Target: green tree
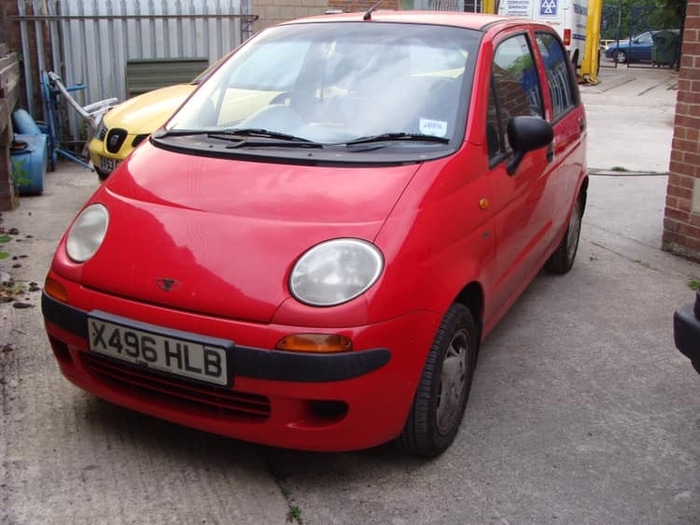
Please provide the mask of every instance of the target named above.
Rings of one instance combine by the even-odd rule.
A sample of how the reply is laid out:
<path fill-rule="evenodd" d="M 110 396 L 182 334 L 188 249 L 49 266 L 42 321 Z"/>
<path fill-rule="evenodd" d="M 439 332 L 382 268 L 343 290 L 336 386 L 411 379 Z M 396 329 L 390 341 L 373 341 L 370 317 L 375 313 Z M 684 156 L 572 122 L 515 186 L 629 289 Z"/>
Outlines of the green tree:
<path fill-rule="evenodd" d="M 682 28 L 685 16 L 686 0 L 614 0 L 604 3 L 602 16 L 601 39 L 624 39 L 630 36 L 647 30 L 676 29 Z"/>

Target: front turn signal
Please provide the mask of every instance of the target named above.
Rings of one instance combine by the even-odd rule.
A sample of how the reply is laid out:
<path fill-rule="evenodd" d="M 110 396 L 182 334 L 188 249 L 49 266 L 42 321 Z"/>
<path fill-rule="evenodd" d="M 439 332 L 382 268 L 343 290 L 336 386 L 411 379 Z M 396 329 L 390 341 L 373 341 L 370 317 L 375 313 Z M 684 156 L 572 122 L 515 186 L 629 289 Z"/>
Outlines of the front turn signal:
<path fill-rule="evenodd" d="M 68 297 L 67 292 L 65 288 L 62 284 L 55 280 L 47 276 L 45 283 L 44 291 L 51 297 L 61 302 L 66 303 L 68 302 Z"/>
<path fill-rule="evenodd" d="M 347 337 L 339 335 L 330 334 L 296 334 L 283 337 L 274 347 L 278 350 L 313 353 L 330 353 L 347 352 L 352 350 L 352 341 Z"/>

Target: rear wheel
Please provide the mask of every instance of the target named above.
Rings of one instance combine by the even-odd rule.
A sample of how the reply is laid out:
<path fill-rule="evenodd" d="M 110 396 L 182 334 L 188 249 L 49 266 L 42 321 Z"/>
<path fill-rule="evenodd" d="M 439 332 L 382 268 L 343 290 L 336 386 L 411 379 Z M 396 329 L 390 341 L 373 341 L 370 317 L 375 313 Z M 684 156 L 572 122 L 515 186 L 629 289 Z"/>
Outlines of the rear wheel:
<path fill-rule="evenodd" d="M 545 264 L 545 269 L 551 273 L 560 274 L 565 274 L 571 269 L 574 263 L 579 243 L 582 219 L 584 208 L 584 198 L 579 195 L 570 216 L 567 230 L 564 236 L 556 250 L 550 257 Z"/>
<path fill-rule="evenodd" d="M 453 442 L 461 424 L 468 398 L 477 359 L 478 333 L 474 319 L 469 309 L 461 304 L 453 304 L 444 318 L 433 343 L 424 367 L 419 385 L 403 431 L 397 440 L 397 444 L 407 451 L 427 457 L 434 457 L 445 451 Z"/>
<path fill-rule="evenodd" d="M 577 72 L 577 71 L 579 67 L 579 51 L 580 50 L 576 49 L 573 54 L 572 59 L 572 65 L 575 72 Z"/>

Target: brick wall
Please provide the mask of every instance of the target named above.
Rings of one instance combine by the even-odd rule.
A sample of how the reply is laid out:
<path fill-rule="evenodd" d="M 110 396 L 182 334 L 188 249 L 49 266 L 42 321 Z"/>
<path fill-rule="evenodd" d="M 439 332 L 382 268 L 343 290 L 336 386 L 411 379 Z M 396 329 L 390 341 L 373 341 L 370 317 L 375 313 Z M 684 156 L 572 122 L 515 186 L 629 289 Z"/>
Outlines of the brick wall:
<path fill-rule="evenodd" d="M 259 19 L 255 22 L 254 32 L 275 24 L 298 18 L 323 14 L 328 10 L 340 10 L 348 12 L 355 11 L 365 11 L 375 4 L 377 0 L 254 0 L 252 5 L 253 13 L 259 15 Z M 399 9 L 399 0 L 383 0 L 378 9 Z"/>
<path fill-rule="evenodd" d="M 6 42 L 11 51 L 18 53 L 20 57 L 23 52 L 19 20 L 11 18 L 18 15 L 17 0 L 0 0 L 0 11 L 3 16 L 3 30 L 6 38 Z M 40 26 L 31 21 L 28 26 L 29 57 L 32 68 L 31 75 L 34 80 L 33 84 L 34 88 L 32 95 L 36 107 L 42 108 L 42 100 L 39 82 L 40 76 L 38 65 L 38 55 L 36 30 Z M 51 64 L 51 56 L 50 37 L 47 23 L 43 21 L 40 25 L 43 36 L 44 49 L 43 55 L 47 64 Z M 24 68 L 27 60 L 20 60 L 22 71 L 21 76 L 22 84 L 19 104 L 22 108 L 27 106 L 26 93 L 24 85 Z M 45 9 L 39 5 L 39 11 L 34 13 L 33 2 L 26 1 L 27 14 L 45 14 Z"/>
<path fill-rule="evenodd" d="M 252 12 L 260 17 L 254 24 L 254 30 L 256 31 L 282 22 L 299 18 L 323 14 L 328 8 L 328 0 L 254 0 L 252 6 Z"/>
<path fill-rule="evenodd" d="M 688 0 L 683 42 L 681 67 L 679 75 L 678 94 L 666 202 L 662 248 L 673 253 L 700 260 L 700 0 Z"/>
<path fill-rule="evenodd" d="M 346 11 L 365 11 L 377 3 L 377 0 L 328 0 L 329 9 L 338 9 Z M 377 9 L 380 10 L 399 10 L 399 0 L 383 0 Z"/>

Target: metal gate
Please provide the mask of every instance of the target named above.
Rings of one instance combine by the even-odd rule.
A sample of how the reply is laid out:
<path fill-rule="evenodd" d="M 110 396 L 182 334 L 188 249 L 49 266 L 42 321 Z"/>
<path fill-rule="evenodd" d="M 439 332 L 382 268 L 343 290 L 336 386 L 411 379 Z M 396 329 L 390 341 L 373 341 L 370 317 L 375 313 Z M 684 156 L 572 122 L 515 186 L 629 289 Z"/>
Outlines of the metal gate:
<path fill-rule="evenodd" d="M 25 82 L 29 110 L 32 115 L 42 115 L 42 109 L 37 107 L 32 95 L 43 71 L 53 70 L 62 77 L 66 85 L 85 84 L 85 88 L 75 92 L 75 96 L 83 105 L 110 97 L 124 100 L 127 94 L 125 76 L 126 65 L 129 60 L 189 58 L 205 59 L 211 64 L 252 34 L 252 24 L 257 17 L 251 14 L 249 0 L 17 0 L 24 59 Z M 34 23 L 37 64 L 32 64 L 28 25 Z M 77 116 L 72 115 L 70 128 L 73 136 L 80 133 Z M 51 49 L 49 57 L 45 49 Z M 50 41 L 44 46 L 46 37 Z"/>
<path fill-rule="evenodd" d="M 413 0 L 410 2 L 401 2 L 405 9 L 426 10 L 460 12 L 482 12 L 482 0 Z"/>

